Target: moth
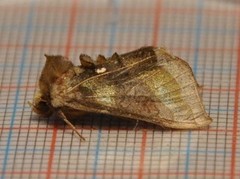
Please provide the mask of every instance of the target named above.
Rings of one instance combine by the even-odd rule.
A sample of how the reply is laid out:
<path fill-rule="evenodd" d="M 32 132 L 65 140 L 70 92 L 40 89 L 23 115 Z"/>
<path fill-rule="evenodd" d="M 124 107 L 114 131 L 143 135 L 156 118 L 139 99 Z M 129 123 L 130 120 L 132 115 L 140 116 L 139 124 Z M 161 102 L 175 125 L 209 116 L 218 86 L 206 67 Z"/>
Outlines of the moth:
<path fill-rule="evenodd" d="M 199 93 L 201 88 L 194 77 L 192 70 L 187 62 L 179 58 L 168 53 L 164 48 L 150 47 L 142 47 L 142 48 L 123 54 L 114 53 L 111 57 L 107 58 L 100 54 L 94 61 L 90 56 L 83 54 L 79 55 L 81 65 L 76 66 L 64 56 L 46 55 L 46 62 L 41 74 L 39 81 L 39 88 L 35 96 L 31 105 L 34 111 L 38 114 L 45 116 L 49 116 L 55 113 L 67 123 L 82 140 L 84 139 L 68 119 L 74 116 L 80 116 L 83 112 L 96 113 L 101 113 L 121 117 L 144 121 L 158 125 L 164 128 L 179 129 L 196 129 L 208 126 L 213 121 L 206 112 L 202 103 Z"/>

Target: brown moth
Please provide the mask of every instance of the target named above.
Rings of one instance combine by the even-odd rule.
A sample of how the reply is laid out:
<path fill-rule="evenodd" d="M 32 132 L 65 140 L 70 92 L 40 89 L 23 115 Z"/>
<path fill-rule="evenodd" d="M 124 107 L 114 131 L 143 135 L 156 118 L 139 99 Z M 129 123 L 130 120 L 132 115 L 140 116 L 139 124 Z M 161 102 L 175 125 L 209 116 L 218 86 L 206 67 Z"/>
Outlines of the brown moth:
<path fill-rule="evenodd" d="M 134 51 L 120 55 L 115 52 L 111 57 L 106 58 L 100 54 L 94 62 L 88 55 L 80 55 L 81 66 L 74 66 L 72 62 L 65 57 L 61 56 L 52 56 L 46 55 L 46 63 L 42 71 L 39 81 L 39 89 L 33 100 L 32 107 L 35 112 L 41 115 L 46 116 L 56 113 L 78 134 L 81 139 L 84 139 L 67 119 L 73 116 L 79 115 L 83 112 L 101 113 L 149 122 L 166 128 L 179 129 L 196 129 L 208 126 L 213 121 L 205 111 L 199 93 L 200 88 L 195 79 L 192 71 L 188 63 L 179 58 L 168 53 L 162 48 L 148 47 L 144 47 Z"/>

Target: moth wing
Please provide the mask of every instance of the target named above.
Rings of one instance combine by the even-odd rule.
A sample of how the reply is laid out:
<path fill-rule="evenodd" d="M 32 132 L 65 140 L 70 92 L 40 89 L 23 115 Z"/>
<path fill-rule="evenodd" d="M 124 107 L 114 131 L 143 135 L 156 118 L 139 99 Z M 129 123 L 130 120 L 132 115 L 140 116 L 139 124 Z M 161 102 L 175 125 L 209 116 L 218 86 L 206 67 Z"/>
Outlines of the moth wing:
<path fill-rule="evenodd" d="M 99 76 L 86 81 L 81 84 L 78 91 L 85 91 L 86 93 L 80 95 L 78 102 L 86 111 L 103 113 L 135 119 L 150 122 L 167 128 L 184 129 L 192 129 L 204 127 L 210 124 L 212 120 L 205 112 L 202 102 L 198 93 L 198 85 L 188 64 L 179 58 L 164 54 L 164 59 L 162 58 L 162 52 L 156 53 L 157 57 L 152 56 L 144 61 Z M 150 63 L 144 63 L 148 61 Z M 143 68 L 145 65 L 146 69 Z"/>
<path fill-rule="evenodd" d="M 125 117 L 150 122 L 167 128 L 184 129 L 192 129 L 204 127 L 210 124 L 212 120 L 205 111 L 200 97 L 198 92 L 199 87 L 188 64 L 179 58 L 171 56 L 162 49 L 155 50 L 155 55 L 149 56 L 135 63 L 100 74 L 82 81 L 71 87 L 68 93 L 61 98 L 61 104 L 57 101 L 53 103 L 55 107 L 60 106 L 67 112 L 69 110 L 103 113 L 112 115 Z M 60 95 L 56 95 L 59 99 Z"/>

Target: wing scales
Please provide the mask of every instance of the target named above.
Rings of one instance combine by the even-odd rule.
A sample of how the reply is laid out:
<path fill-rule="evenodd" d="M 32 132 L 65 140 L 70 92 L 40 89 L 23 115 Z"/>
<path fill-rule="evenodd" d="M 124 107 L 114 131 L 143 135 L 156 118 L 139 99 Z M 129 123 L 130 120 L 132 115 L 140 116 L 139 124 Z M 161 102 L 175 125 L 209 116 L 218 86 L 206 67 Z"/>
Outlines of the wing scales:
<path fill-rule="evenodd" d="M 150 122 L 165 127 L 182 129 L 197 128 L 206 126 L 211 122 L 211 118 L 206 113 L 200 99 L 198 92 L 198 85 L 192 73 L 191 69 L 187 63 L 178 58 L 173 57 L 162 52 L 156 51 L 157 56 L 152 55 L 138 62 L 133 63 L 115 70 L 107 72 L 96 77 L 89 78 L 81 82 L 72 88 L 67 94 L 69 96 L 74 93 L 74 100 L 76 104 L 66 99 L 63 105 L 71 107 L 77 110 L 83 110 L 91 112 L 98 112 Z M 81 88 L 89 89 L 87 95 L 82 93 Z"/>

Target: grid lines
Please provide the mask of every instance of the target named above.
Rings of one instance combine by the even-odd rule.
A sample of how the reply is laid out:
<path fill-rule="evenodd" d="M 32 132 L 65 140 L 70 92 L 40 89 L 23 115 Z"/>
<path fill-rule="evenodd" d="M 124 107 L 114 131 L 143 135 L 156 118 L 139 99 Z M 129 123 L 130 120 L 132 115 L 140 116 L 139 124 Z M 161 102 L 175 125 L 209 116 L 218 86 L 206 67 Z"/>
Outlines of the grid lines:
<path fill-rule="evenodd" d="M 122 178 L 228 178 L 235 179 L 240 177 L 240 126 L 239 122 L 240 104 L 240 3 L 236 0 L 138 0 L 116 0 L 102 1 L 74 0 L 44 1 L 25 0 L 24 2 L 12 1 L 8 3 L 0 2 L 0 162 L 0 178 Z M 45 61 L 43 54 L 59 54 L 68 56 L 75 64 L 79 64 L 78 58 L 80 53 L 85 53 L 95 58 L 99 53 L 109 56 L 116 52 L 123 53 L 146 45 L 163 46 L 176 55 L 188 61 L 192 68 L 197 80 L 203 87 L 202 97 L 206 110 L 214 120 L 210 128 L 190 131 L 164 131 L 151 124 L 142 123 L 134 130 L 135 122 L 104 115 L 88 114 L 78 119 L 73 121 L 77 129 L 88 141 L 82 143 L 65 124 L 54 116 L 47 118 L 40 117 L 33 113 L 28 105 L 28 101 L 31 101 L 37 87 L 37 80 Z"/>

